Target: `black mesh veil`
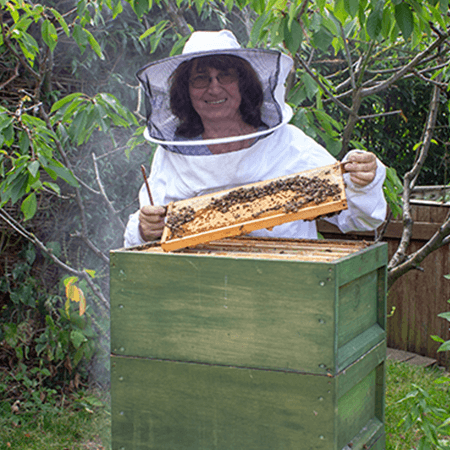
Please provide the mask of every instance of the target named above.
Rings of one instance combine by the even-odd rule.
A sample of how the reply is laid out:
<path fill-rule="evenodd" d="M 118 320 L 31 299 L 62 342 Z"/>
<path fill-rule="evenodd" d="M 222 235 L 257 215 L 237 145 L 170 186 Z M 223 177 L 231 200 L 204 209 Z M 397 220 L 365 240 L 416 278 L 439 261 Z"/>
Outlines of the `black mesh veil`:
<path fill-rule="evenodd" d="M 170 108 L 170 77 L 177 67 L 183 62 L 197 57 L 215 54 L 224 54 L 238 56 L 248 61 L 255 71 L 262 85 L 264 98 L 261 110 L 261 119 L 268 129 L 254 133 L 258 135 L 268 134 L 291 119 L 292 112 L 284 100 L 285 91 L 284 84 L 287 76 L 292 66 L 292 60 L 278 51 L 266 49 L 232 49 L 222 51 L 191 53 L 167 58 L 149 64 L 140 69 L 136 75 L 145 93 L 145 99 L 147 122 L 146 138 L 154 142 L 165 144 L 198 145 L 198 141 L 194 143 L 190 140 L 184 140 L 174 135 L 180 121 L 172 112 Z M 233 140 L 247 139 L 249 135 L 224 138 L 229 142 Z M 205 144 L 213 142 L 204 140 Z M 219 143 L 218 139 L 213 143 Z"/>

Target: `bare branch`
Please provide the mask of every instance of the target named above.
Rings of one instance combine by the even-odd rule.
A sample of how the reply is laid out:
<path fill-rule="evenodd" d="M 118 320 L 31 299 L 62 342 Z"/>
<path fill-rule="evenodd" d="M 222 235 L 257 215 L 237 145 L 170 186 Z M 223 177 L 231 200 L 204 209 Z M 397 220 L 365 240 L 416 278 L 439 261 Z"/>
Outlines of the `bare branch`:
<path fill-rule="evenodd" d="M 94 163 L 94 167 L 96 178 L 97 183 L 99 187 L 101 194 L 101 195 L 105 202 L 108 210 L 112 216 L 117 222 L 122 229 L 123 231 L 125 228 L 125 226 L 115 210 L 113 206 L 107 196 L 102 183 L 99 172 L 96 157 L 94 153 L 92 153 L 92 158 Z"/>
<path fill-rule="evenodd" d="M 391 259 L 388 266 L 389 273 L 389 277 L 394 276 L 393 270 L 403 263 L 408 259 L 416 260 L 416 257 L 407 257 L 406 252 L 411 240 L 413 223 L 411 212 L 411 207 L 410 203 L 411 193 L 418 175 L 423 165 L 429 150 L 438 113 L 440 89 L 434 84 L 432 96 L 430 103 L 428 119 L 425 128 L 424 137 L 424 141 L 420 148 L 418 156 L 411 170 L 405 174 L 403 186 L 403 224 L 404 226 L 402 236 L 397 250 Z"/>
<path fill-rule="evenodd" d="M 353 69 L 352 61 L 347 38 L 346 38 L 344 30 L 341 23 L 339 21 L 341 36 L 344 43 L 345 50 L 345 54 L 347 62 L 350 77 L 351 85 L 353 89 L 356 89 L 356 85 L 355 76 Z"/>
<path fill-rule="evenodd" d="M 353 111 L 347 106 L 337 99 L 321 81 L 316 75 L 307 65 L 301 57 L 296 56 L 296 59 L 305 70 L 315 81 L 331 100 L 340 108 L 348 114 L 352 115 Z"/>
<path fill-rule="evenodd" d="M 31 242 L 48 256 L 56 264 L 69 274 L 84 279 L 90 287 L 94 293 L 101 301 L 104 307 L 108 310 L 110 309 L 109 302 L 103 295 L 100 289 L 94 284 L 90 275 L 84 270 L 80 271 L 70 267 L 53 254 L 53 252 L 44 245 L 34 234 L 29 232 L 24 228 L 10 215 L 2 208 L 0 208 L 0 218 L 4 221 L 21 235 Z"/>
<path fill-rule="evenodd" d="M 82 196 L 79 188 L 75 187 L 75 197 L 80 213 L 80 219 L 82 231 L 81 236 L 91 250 L 105 262 L 109 262 L 108 256 L 106 255 L 92 243 L 88 237 L 88 232 L 86 216 L 85 209 L 83 202 Z M 72 167 L 69 159 L 61 143 L 58 139 L 55 139 L 55 143 L 60 154 L 64 161 L 64 162 L 69 169 L 72 170 Z M 53 131 L 53 128 L 49 118 L 43 106 L 41 106 L 40 111 L 41 115 L 46 123 L 48 128 Z"/>
<path fill-rule="evenodd" d="M 187 36 L 191 34 L 188 24 L 183 15 L 183 12 L 175 4 L 172 0 L 166 0 L 166 9 L 176 27 L 182 36 Z"/>
<path fill-rule="evenodd" d="M 403 114 L 403 111 L 401 110 L 394 110 L 396 111 L 391 111 L 383 113 L 368 115 L 363 116 L 359 116 L 359 120 L 367 119 L 371 119 L 385 116 L 389 116 L 394 115 Z"/>
<path fill-rule="evenodd" d="M 20 65 L 18 60 L 15 67 L 14 73 L 10 78 L 0 85 L 0 90 L 1 90 L 19 76 L 19 67 Z"/>
<path fill-rule="evenodd" d="M 436 81 L 424 76 L 419 71 L 415 70 L 413 70 L 413 74 L 419 78 L 427 83 L 429 83 L 433 84 L 442 89 L 446 89 L 447 87 L 447 83 L 439 82 Z"/>
<path fill-rule="evenodd" d="M 450 243 L 450 214 L 439 229 L 427 243 L 417 251 L 415 253 L 404 258 L 403 262 L 388 270 L 388 289 L 394 284 L 397 279 L 410 270 L 418 267 L 421 262 L 430 254 L 441 247 Z"/>
<path fill-rule="evenodd" d="M 370 88 L 363 89 L 361 93 L 362 96 L 365 97 L 376 94 L 386 89 L 400 79 L 409 72 L 410 72 L 427 57 L 445 41 L 450 35 L 450 30 L 448 30 L 444 35 L 440 36 L 426 49 L 422 52 L 416 55 L 408 64 L 404 66 L 390 77 L 390 78 L 379 83 L 375 86 Z"/>

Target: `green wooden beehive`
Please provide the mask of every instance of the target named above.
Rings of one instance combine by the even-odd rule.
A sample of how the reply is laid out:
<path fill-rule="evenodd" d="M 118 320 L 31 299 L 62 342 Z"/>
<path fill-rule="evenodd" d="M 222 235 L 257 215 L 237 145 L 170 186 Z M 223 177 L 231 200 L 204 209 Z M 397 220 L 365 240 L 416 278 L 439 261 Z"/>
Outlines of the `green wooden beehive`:
<path fill-rule="evenodd" d="M 179 252 L 163 253 L 157 244 L 111 252 L 111 296 L 112 428 L 113 450 L 176 449 L 259 449 L 314 449 L 333 450 L 384 449 L 384 388 L 386 281 L 387 246 L 383 244 L 368 245 L 361 242 L 311 241 L 239 238 L 226 240 Z"/>

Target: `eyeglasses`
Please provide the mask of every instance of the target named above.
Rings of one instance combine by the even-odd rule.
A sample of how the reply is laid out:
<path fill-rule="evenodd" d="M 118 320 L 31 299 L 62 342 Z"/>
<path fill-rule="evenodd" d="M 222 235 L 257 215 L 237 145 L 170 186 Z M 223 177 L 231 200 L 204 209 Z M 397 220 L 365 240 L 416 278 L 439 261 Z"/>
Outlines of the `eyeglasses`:
<path fill-rule="evenodd" d="M 210 83 L 211 83 L 212 79 L 208 74 L 197 74 L 189 80 L 190 85 L 194 88 L 199 89 L 203 89 L 209 87 Z M 227 85 L 237 81 L 238 77 L 236 73 L 230 72 L 221 72 L 215 77 L 220 85 Z"/>

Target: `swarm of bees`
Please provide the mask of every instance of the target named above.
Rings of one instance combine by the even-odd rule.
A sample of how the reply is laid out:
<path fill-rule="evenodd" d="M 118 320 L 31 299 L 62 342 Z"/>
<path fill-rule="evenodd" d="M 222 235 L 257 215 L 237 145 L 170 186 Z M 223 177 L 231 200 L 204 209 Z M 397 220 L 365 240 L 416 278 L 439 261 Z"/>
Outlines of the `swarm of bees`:
<path fill-rule="evenodd" d="M 212 197 L 209 203 L 196 210 L 190 206 L 185 206 L 177 210 L 171 211 L 166 220 L 166 225 L 170 230 L 173 237 L 183 237 L 188 231 L 183 227 L 201 215 L 205 217 L 206 212 L 212 213 L 217 212 L 224 215 L 231 211 L 235 220 L 249 220 L 254 219 L 271 211 L 276 211 L 280 210 L 285 213 L 294 213 L 303 207 L 311 203 L 318 205 L 330 199 L 339 200 L 341 193 L 341 189 L 339 185 L 319 176 L 307 177 L 297 175 L 290 178 L 279 179 L 260 185 L 234 189 L 223 195 Z M 257 202 L 262 199 L 267 199 L 267 202 Z"/>
<path fill-rule="evenodd" d="M 181 236 L 180 232 L 184 224 L 185 224 L 191 221 L 195 218 L 195 210 L 190 206 L 186 206 L 181 208 L 177 213 L 168 215 L 166 221 L 166 226 L 171 230 L 172 234 L 177 236 Z"/>

